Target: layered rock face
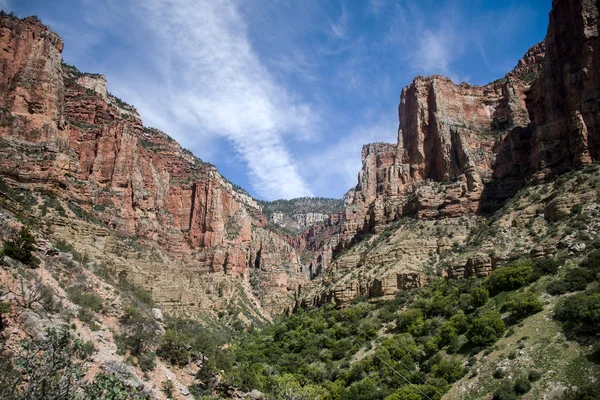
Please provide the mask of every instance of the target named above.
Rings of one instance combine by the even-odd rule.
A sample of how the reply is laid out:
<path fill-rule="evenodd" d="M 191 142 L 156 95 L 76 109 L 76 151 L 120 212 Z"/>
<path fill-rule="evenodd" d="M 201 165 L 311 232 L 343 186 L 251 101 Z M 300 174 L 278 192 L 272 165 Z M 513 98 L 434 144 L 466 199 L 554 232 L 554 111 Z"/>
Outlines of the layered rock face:
<path fill-rule="evenodd" d="M 455 85 L 450 79 L 439 76 L 418 77 L 402 91 L 399 112 L 398 144 L 370 144 L 363 149 L 363 165 L 356 188 L 348 193 L 345 229 L 349 238 L 356 230 L 369 230 L 406 216 L 422 218 L 454 217 L 472 213 L 488 213 L 496 209 L 529 179 L 543 179 L 565 170 L 598 159 L 600 147 L 597 123 L 600 114 L 597 103 L 600 87 L 598 80 L 598 57 L 595 51 L 598 47 L 598 6 L 592 0 L 570 1 L 555 0 L 553 6 L 547 38 L 544 42 L 532 47 L 514 69 L 503 79 L 482 87 L 465 84 Z"/>
<path fill-rule="evenodd" d="M 90 236 L 134 238 L 145 243 L 156 243 L 168 260 L 159 268 L 153 264 L 141 267 L 134 262 L 117 263 L 118 269 L 129 275 L 130 279 L 149 288 L 158 302 L 169 308 L 185 311 L 220 306 L 216 287 L 210 287 L 210 274 L 221 276 L 215 285 L 244 298 L 261 297 L 265 317 L 284 309 L 304 277 L 296 251 L 283 238 L 266 229 L 267 222 L 255 200 L 245 193 L 237 190 L 211 165 L 199 160 L 162 132 L 144 127 L 135 108 L 108 94 L 106 81 L 102 75 L 82 74 L 74 68 L 61 63 L 62 40 L 35 18 L 21 20 L 7 16 L 0 18 L 0 41 L 4 50 L 0 56 L 3 71 L 0 84 L 2 114 L 0 122 L 0 164 L 4 182 L 61 199 L 102 222 L 97 228 L 83 229 L 77 221 L 57 221 L 54 231 L 71 230 L 70 238 L 76 243 L 84 241 L 108 251 L 113 240 L 89 240 Z M 249 284 L 253 277 L 257 283 L 252 291 Z"/>

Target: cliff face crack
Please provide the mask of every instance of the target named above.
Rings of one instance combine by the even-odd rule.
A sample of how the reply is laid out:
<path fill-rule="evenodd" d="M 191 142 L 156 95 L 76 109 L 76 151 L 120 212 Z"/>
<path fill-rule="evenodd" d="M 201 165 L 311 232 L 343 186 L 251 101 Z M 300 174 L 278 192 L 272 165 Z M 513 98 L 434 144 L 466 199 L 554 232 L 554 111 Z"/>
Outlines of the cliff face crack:
<path fill-rule="evenodd" d="M 193 183 L 192 185 L 191 198 L 191 203 L 189 215 L 188 230 L 190 232 L 192 232 L 192 227 L 194 220 L 195 209 L 196 199 L 197 183 Z"/>

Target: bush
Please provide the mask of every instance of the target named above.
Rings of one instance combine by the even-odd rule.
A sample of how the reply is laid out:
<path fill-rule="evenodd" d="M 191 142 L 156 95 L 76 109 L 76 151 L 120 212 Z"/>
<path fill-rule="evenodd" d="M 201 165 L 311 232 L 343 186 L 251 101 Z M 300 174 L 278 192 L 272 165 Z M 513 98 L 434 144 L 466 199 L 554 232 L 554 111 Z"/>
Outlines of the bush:
<path fill-rule="evenodd" d="M 103 373 L 99 373 L 94 379 L 94 381 L 85 386 L 84 389 L 85 398 L 99 400 L 115 400 L 119 399 L 138 400 L 149 400 L 154 397 L 147 394 L 141 393 L 135 388 L 125 383 L 115 376 L 115 375 Z"/>
<path fill-rule="evenodd" d="M 149 371 L 153 370 L 156 366 L 156 353 L 152 352 L 145 352 L 147 353 L 143 353 L 138 356 L 138 363 L 142 371 L 146 372 Z"/>
<path fill-rule="evenodd" d="M 489 298 L 489 292 L 488 290 L 484 288 L 476 287 L 471 292 L 471 304 L 476 308 L 477 308 L 486 304 Z"/>
<path fill-rule="evenodd" d="M 534 314 L 543 310 L 543 305 L 536 294 L 533 292 L 529 291 L 524 293 L 519 293 L 505 303 L 506 308 L 510 311 L 514 323 L 519 322 L 528 316 Z"/>
<path fill-rule="evenodd" d="M 503 381 L 500 386 L 493 394 L 493 400 L 518 400 L 519 396 L 515 392 L 512 385 L 509 381 Z"/>
<path fill-rule="evenodd" d="M 473 320 L 472 326 L 467 333 L 467 337 L 473 346 L 488 346 L 494 343 L 502 337 L 506 329 L 506 326 L 499 313 L 495 311 L 489 311 L 481 316 Z"/>
<path fill-rule="evenodd" d="M 157 355 L 174 365 L 184 366 L 188 364 L 192 361 L 192 351 L 190 342 L 191 338 L 182 333 L 176 332 L 173 330 L 169 329 L 161 339 L 159 347 L 157 350 Z"/>
<path fill-rule="evenodd" d="M 567 273 L 564 279 L 551 282 L 547 288 L 548 293 L 552 295 L 558 295 L 570 292 L 585 290 L 589 283 L 594 277 L 593 273 L 583 268 L 574 268 L 567 271 Z"/>
<path fill-rule="evenodd" d="M 497 293 L 510 290 L 518 289 L 531 281 L 533 276 L 533 264 L 531 260 L 523 260 L 517 262 L 513 265 L 499 268 L 495 270 L 487 280 L 487 285 L 490 293 Z"/>
<path fill-rule="evenodd" d="M 27 228 L 23 226 L 19 234 L 11 236 L 11 239 L 7 240 L 3 248 L 3 253 L 7 256 L 19 261 L 27 265 L 33 266 L 36 265 L 36 259 L 32 253 L 35 249 L 35 238 Z"/>
<path fill-rule="evenodd" d="M 450 359 L 443 359 L 432 367 L 431 375 L 434 377 L 443 379 L 450 383 L 455 382 L 461 378 L 466 374 L 467 370 L 462 366 L 462 362 L 454 357 Z"/>
<path fill-rule="evenodd" d="M 396 325 L 398 330 L 401 332 L 407 332 L 411 334 L 416 337 L 420 336 L 423 328 L 424 324 L 423 312 L 419 309 L 410 309 L 410 310 L 403 312 L 398 316 Z"/>
<path fill-rule="evenodd" d="M 600 331 L 600 292 L 592 291 L 588 291 L 573 295 L 568 297 L 557 306 L 554 316 L 555 319 L 564 323 L 566 328 L 577 334 L 593 335 Z"/>
<path fill-rule="evenodd" d="M 158 325 L 152 316 L 134 307 L 126 307 L 120 321 L 125 333 L 117 336 L 117 342 L 123 347 L 131 351 L 132 355 L 138 355 L 144 352 L 148 347 L 154 343 L 158 335 Z"/>
<path fill-rule="evenodd" d="M 553 275 L 558 272 L 558 268 L 561 264 L 561 262 L 557 260 L 553 260 L 546 258 L 539 258 L 534 261 L 533 272 L 532 280 L 536 280 L 545 275 Z"/>
<path fill-rule="evenodd" d="M 78 285 L 67 288 L 67 293 L 71 301 L 76 304 L 86 309 L 96 312 L 100 311 L 102 308 L 103 302 L 102 298 L 94 293 L 87 292 L 87 289 L 82 285 Z"/>
<path fill-rule="evenodd" d="M 531 382 L 535 382 L 542 378 L 542 374 L 538 371 L 531 371 L 528 376 L 528 378 Z"/>
<path fill-rule="evenodd" d="M 594 274 L 594 278 L 600 271 L 600 249 L 593 251 L 589 253 L 585 259 L 580 263 L 580 266 L 589 270 Z"/>
<path fill-rule="evenodd" d="M 21 346 L 15 353 L 15 359 L 9 360 L 0 356 L 0 391 L 2 399 L 10 400 L 25 399 L 65 399 L 72 398 L 72 395 L 82 383 L 83 372 L 81 359 L 85 358 L 81 341 L 74 339 L 69 331 L 63 328 L 46 330 L 47 339 L 42 341 L 25 340 L 21 342 Z"/>
<path fill-rule="evenodd" d="M 514 385 L 514 391 L 518 394 L 522 395 L 526 393 L 531 389 L 532 385 L 528 377 L 524 376 L 520 376 L 515 380 Z"/>
<path fill-rule="evenodd" d="M 96 352 L 96 349 L 94 343 L 90 341 L 87 341 L 81 345 L 81 360 L 85 360 L 91 356 L 92 354 Z"/>

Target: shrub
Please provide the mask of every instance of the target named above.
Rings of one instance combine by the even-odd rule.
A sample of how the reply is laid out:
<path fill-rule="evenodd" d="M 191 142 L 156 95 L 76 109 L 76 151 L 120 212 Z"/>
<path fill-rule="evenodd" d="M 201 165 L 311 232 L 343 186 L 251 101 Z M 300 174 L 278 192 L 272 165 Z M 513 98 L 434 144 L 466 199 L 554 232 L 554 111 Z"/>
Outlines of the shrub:
<path fill-rule="evenodd" d="M 36 260 L 32 253 L 35 249 L 35 238 L 27 228 L 24 225 L 18 235 L 14 235 L 8 240 L 6 242 L 3 248 L 3 253 L 7 256 L 17 260 L 27 265 L 35 266 Z"/>
<path fill-rule="evenodd" d="M 557 306 L 554 316 L 555 319 L 564 323 L 566 328 L 577 334 L 596 334 L 600 329 L 600 292 L 590 291 L 573 295 L 568 297 Z"/>
<path fill-rule="evenodd" d="M 173 398 L 174 388 L 175 390 L 174 385 L 172 381 L 171 380 L 167 380 L 162 382 L 161 386 L 161 390 L 169 400 Z"/>
<path fill-rule="evenodd" d="M 534 314 L 543 310 L 543 305 L 536 294 L 533 292 L 529 291 L 524 293 L 519 293 L 516 295 L 505 304 L 506 307 L 511 313 L 515 323 L 519 322 L 528 316 Z"/>
<path fill-rule="evenodd" d="M 156 322 L 152 316 L 134 307 L 126 307 L 120 321 L 125 333 L 117 336 L 118 344 L 131 351 L 132 355 L 138 355 L 145 351 L 147 347 L 154 343 L 158 335 L 158 327 Z"/>
<path fill-rule="evenodd" d="M 467 337 L 473 346 L 488 346 L 494 343 L 502 337 L 506 329 L 506 326 L 499 313 L 495 311 L 489 311 L 481 316 L 473 320 L 472 326 L 467 333 Z"/>
<path fill-rule="evenodd" d="M 191 338 L 182 333 L 169 329 L 161 339 L 159 347 L 157 350 L 157 355 L 174 365 L 184 366 L 188 364 L 192 361 L 192 354 L 190 342 Z"/>
<path fill-rule="evenodd" d="M 135 388 L 123 382 L 115 375 L 103 373 L 99 373 L 94 379 L 94 381 L 85 386 L 84 389 L 85 398 L 99 400 L 115 400 L 119 399 L 138 400 L 149 400 L 154 397 L 144 393 L 141 393 Z"/>
<path fill-rule="evenodd" d="M 96 349 L 94 343 L 90 341 L 87 341 L 81 345 L 81 360 L 85 360 L 91 356 L 92 354 L 96 352 Z"/>
<path fill-rule="evenodd" d="M 493 400 L 518 400 L 519 396 L 515 392 L 512 385 L 509 381 L 503 381 L 500 386 L 493 394 Z"/>
<path fill-rule="evenodd" d="M 156 366 L 156 353 L 152 352 L 147 352 L 140 354 L 138 357 L 138 363 L 142 371 L 146 372 L 149 371 L 153 370 Z"/>
<path fill-rule="evenodd" d="M 584 290 L 593 278 L 592 272 L 582 268 L 574 268 L 567 271 L 567 273 L 564 279 L 551 282 L 548 286 L 547 290 L 550 295 L 558 295 L 570 292 Z"/>
<path fill-rule="evenodd" d="M 477 287 L 472 290 L 470 295 L 471 297 L 471 304 L 476 308 L 477 308 L 486 304 L 489 298 L 489 292 L 488 290 L 484 288 Z"/>
<path fill-rule="evenodd" d="M 536 280 L 545 275 L 553 275 L 558 272 L 558 268 L 561 264 L 561 262 L 557 260 L 553 260 L 546 258 L 539 258 L 534 261 L 533 272 L 532 280 Z"/>
<path fill-rule="evenodd" d="M 82 382 L 82 365 L 80 361 L 83 357 L 81 341 L 74 339 L 67 329 L 48 329 L 47 334 L 47 339 L 42 341 L 25 340 L 21 343 L 21 347 L 15 353 L 15 359 L 9 361 L 10 365 L 6 365 L 5 359 L 0 356 L 0 391 L 2 399 L 12 400 L 21 399 L 69 399 Z"/>
<path fill-rule="evenodd" d="M 489 289 L 490 293 L 497 293 L 504 291 L 518 289 L 531 281 L 533 274 L 533 263 L 529 260 L 524 260 L 516 262 L 516 264 L 496 269 L 487 280 L 487 285 Z"/>
<path fill-rule="evenodd" d="M 530 381 L 526 376 L 522 375 L 517 378 L 514 383 L 514 391 L 518 394 L 522 395 L 526 393 L 531 389 L 532 385 Z"/>
<path fill-rule="evenodd" d="M 432 367 L 431 375 L 434 377 L 443 379 L 450 383 L 455 382 L 461 378 L 466 374 L 467 370 L 462 366 L 462 362 L 454 357 L 450 359 L 443 359 Z"/>
<path fill-rule="evenodd" d="M 589 253 L 586 258 L 580 264 L 581 267 L 591 270 L 595 277 L 600 271 L 600 248 Z"/>
<path fill-rule="evenodd" d="M 12 308 L 9 302 L 1 301 L 0 302 L 0 331 L 2 331 L 3 330 L 5 325 L 4 324 L 3 316 L 10 313 Z"/>
<path fill-rule="evenodd" d="M 531 382 L 535 382 L 541 379 L 542 374 L 538 371 L 531 371 L 528 376 L 528 378 Z"/>
<path fill-rule="evenodd" d="M 87 289 L 82 285 L 77 285 L 71 287 L 67 289 L 67 293 L 71 301 L 76 304 L 86 309 L 96 312 L 100 311 L 102 308 L 102 298 L 94 293 L 87 292 Z"/>
<path fill-rule="evenodd" d="M 398 330 L 401 332 L 407 332 L 417 337 L 420 336 L 424 325 L 423 312 L 419 309 L 410 309 L 410 310 L 403 312 L 398 316 L 396 325 Z"/>
<path fill-rule="evenodd" d="M 505 372 L 502 368 L 498 368 L 494 371 L 493 376 L 496 379 L 501 379 L 505 377 Z"/>

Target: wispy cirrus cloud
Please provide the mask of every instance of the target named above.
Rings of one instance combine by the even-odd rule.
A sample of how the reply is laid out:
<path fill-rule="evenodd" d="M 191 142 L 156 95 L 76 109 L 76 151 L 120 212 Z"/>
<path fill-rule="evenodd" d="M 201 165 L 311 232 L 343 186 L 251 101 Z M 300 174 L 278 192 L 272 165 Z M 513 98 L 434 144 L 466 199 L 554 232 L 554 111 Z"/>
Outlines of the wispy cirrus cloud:
<path fill-rule="evenodd" d="M 135 79 L 147 79 L 146 93 L 131 93 L 131 97 L 146 122 L 186 137 L 188 143 L 201 148 L 203 144 L 194 140 L 194 130 L 201 140 L 209 141 L 217 135 L 231 143 L 237 155 L 243 158 L 254 190 L 265 198 L 310 196 L 313 192 L 299 173 L 297 164 L 285 145 L 283 136 L 294 130 L 307 130 L 314 121 L 315 115 L 309 104 L 296 100 L 275 80 L 256 54 L 248 37 L 246 26 L 233 1 L 220 2 L 187 0 L 175 2 L 168 0 L 148 0 L 136 5 L 135 12 L 129 15 L 135 19 L 136 29 L 146 36 L 148 57 L 145 61 L 152 70 L 159 71 L 160 80 L 151 81 L 149 76 Z M 121 91 L 128 91 L 128 82 L 123 76 L 114 83 L 119 86 Z M 153 91 L 153 100 L 143 99 Z"/>
<path fill-rule="evenodd" d="M 345 6 L 342 4 L 341 14 L 335 23 L 330 21 L 330 31 L 333 37 L 340 39 L 344 39 L 342 40 L 348 39 L 349 35 L 348 28 L 348 24 L 350 16 Z"/>

